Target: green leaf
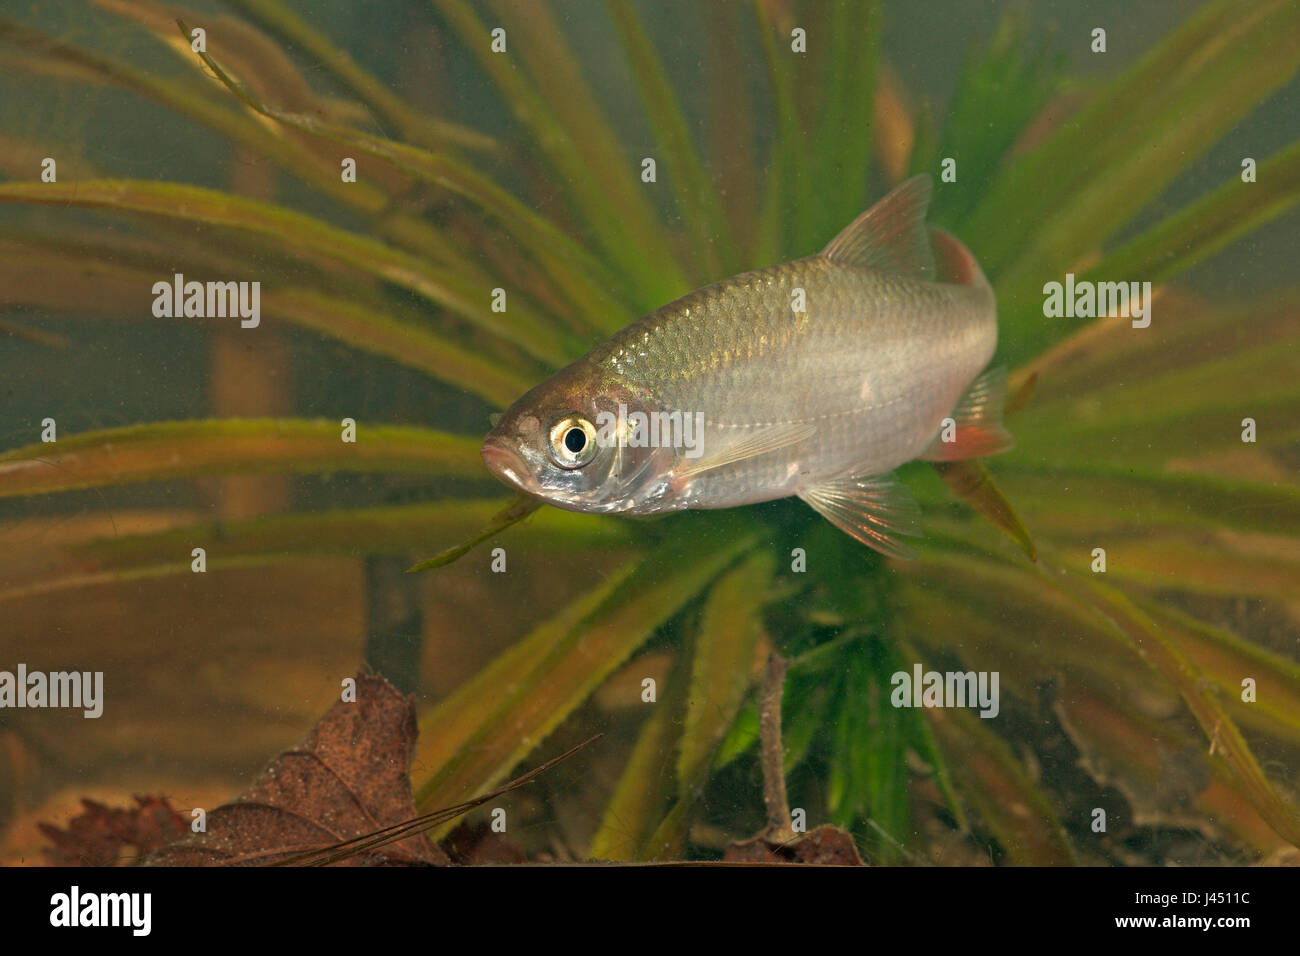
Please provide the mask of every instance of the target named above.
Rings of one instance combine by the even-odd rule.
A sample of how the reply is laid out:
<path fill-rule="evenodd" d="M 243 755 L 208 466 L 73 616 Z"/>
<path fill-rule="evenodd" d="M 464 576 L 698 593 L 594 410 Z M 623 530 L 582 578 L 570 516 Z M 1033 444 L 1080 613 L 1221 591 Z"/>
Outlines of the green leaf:
<path fill-rule="evenodd" d="M 660 626 L 703 589 L 757 539 L 743 523 L 721 518 L 696 522 L 698 528 L 710 527 L 709 534 L 675 537 L 640 560 L 629 563 L 561 613 L 540 626 L 424 716 L 412 766 L 419 769 L 415 784 L 417 807 L 441 806 L 499 781 L 581 703 Z"/>
<path fill-rule="evenodd" d="M 465 538 L 479 530 L 503 510 L 502 499 L 451 499 L 411 505 L 284 514 L 232 521 L 228 519 L 145 534 L 116 534 L 67 547 L 81 566 L 88 560 L 94 567 L 120 569 L 155 562 L 165 555 L 183 555 L 188 569 L 190 547 L 205 547 L 212 563 L 220 557 L 243 558 L 293 559 L 315 555 L 407 554 L 414 549 Z M 625 522 L 547 508 L 512 529 L 511 544 L 525 553 L 545 548 L 559 554 L 628 546 L 632 542 Z"/>
<path fill-rule="evenodd" d="M 626 0 L 607 0 L 606 5 L 628 56 L 646 114 L 658 143 L 658 161 L 669 174 L 666 178 L 674 191 L 679 211 L 686 226 L 694 258 L 699 264 L 690 273 L 695 284 L 703 284 L 741 271 L 720 197 L 705 170 L 677 96 L 659 58 L 632 5 Z"/>
<path fill-rule="evenodd" d="M 1175 459 L 1187 461 L 1201 455 L 1242 448 L 1242 420 L 1251 418 L 1261 425 L 1253 451 L 1291 443 L 1300 433 L 1300 398 L 1292 384 L 1300 367 L 1300 353 L 1292 340 L 1233 350 L 1221 358 L 1076 395 L 1067 402 L 1037 405 L 1017 418 L 1016 432 L 1019 445 L 1063 467 L 1083 466 L 1099 458 L 1122 461 L 1138 469 L 1151 469 Z"/>
<path fill-rule="evenodd" d="M 31 73 L 48 72 L 55 66 L 72 67 L 74 75 L 88 82 L 108 82 L 158 104 L 206 127 L 226 139 L 274 160 L 280 168 L 338 201 L 371 215 L 383 212 L 389 200 L 381 191 L 366 183 L 342 184 L 336 167 L 327 166 L 317 154 L 288 139 L 271 134 L 268 130 L 212 99 L 207 88 L 185 77 L 162 77 L 45 34 L 30 27 L 0 19 L 0 38 L 32 52 L 40 59 L 21 60 L 18 64 Z"/>
<path fill-rule="evenodd" d="M 1236 121 L 1300 66 L 1293 50 L 1276 39 L 1291 33 L 1300 21 L 1300 11 L 1288 0 L 1262 0 L 1244 11 L 1234 0 L 1210 1 L 1059 128 L 1048 141 L 1015 160 L 994 183 L 965 225 L 985 270 L 1000 273 L 1016 255 L 1028 249 L 1036 258 L 1068 263 L 1092 247 L 1130 217 Z M 1057 241 L 1046 248 L 1039 248 L 1048 235 Z M 1081 231 L 1068 239 L 1070 225 Z M 1029 271 L 1027 258 L 1017 271 Z"/>
<path fill-rule="evenodd" d="M 554 171 L 558 188 L 568 195 L 619 276 L 629 284 L 637 311 L 647 311 L 688 291 L 689 285 L 640 178 L 640 166 L 623 150 L 595 100 L 573 54 L 544 2 L 492 5 L 496 23 L 506 29 L 512 56 L 491 53 L 489 32 L 467 4 L 459 0 L 430 0 L 431 5 L 447 20 L 501 92 L 507 104 Z"/>
<path fill-rule="evenodd" d="M 384 309 L 352 301 L 352 297 L 326 294 L 308 287 L 285 287 L 278 284 L 262 291 L 261 313 L 267 321 L 284 321 L 364 351 L 390 359 L 483 398 L 496 407 L 505 407 L 535 383 L 535 376 L 511 367 L 507 362 L 484 355 L 401 315 L 400 309 Z M 139 257 L 124 239 L 116 241 L 115 248 L 98 248 L 87 242 L 54 242 L 32 239 L 16 245 L 0 240 L 0 305 L 24 305 L 56 311 L 72 309 L 88 313 L 93 310 L 115 318 L 138 309 L 141 289 L 149 289 L 162 273 L 196 274 L 184 250 L 173 248 L 169 258 L 162 247 Z M 32 330 L 33 340 L 50 343 L 57 339 Z M 251 266 L 240 262 L 230 267 L 243 270 Z M 93 284 L 94 302 L 85 301 Z M 211 269 L 225 260 L 209 259 Z"/>
<path fill-rule="evenodd" d="M 590 845 L 588 857 L 595 860 L 631 861 L 639 858 L 641 848 L 650 838 L 674 790 L 674 782 L 666 759 L 679 735 L 680 702 L 671 694 L 655 703 L 644 723 L 617 783 L 603 811 L 600 823 Z"/>
<path fill-rule="evenodd" d="M 1288 0 L 1261 0 L 1246 11 L 1231 0 L 1210 3 L 1057 131 L 1048 142 L 1016 161 L 999 177 L 966 223 L 962 234 L 994 279 L 999 301 L 1010 321 L 1004 322 L 1006 352 L 1014 359 L 1033 353 L 1052 339 L 1059 329 L 1033 313 L 1044 282 L 1073 268 L 1157 196 L 1160 191 L 1262 99 L 1292 76 L 1300 65 L 1292 47 L 1276 39 L 1300 30 L 1300 7 Z"/>
<path fill-rule="evenodd" d="M 1206 734 L 1231 768 L 1238 784 L 1260 814 L 1278 834 L 1293 844 L 1300 845 L 1300 811 L 1277 793 L 1265 776 L 1250 748 L 1216 693 L 1209 686 L 1202 673 L 1152 621 L 1117 589 L 1083 577 L 1047 574 L 1045 570 L 1040 575 L 1051 586 L 1087 605 L 1090 612 L 1099 615 L 1130 641 L 1146 662 L 1175 686 Z"/>
<path fill-rule="evenodd" d="M 1237 239 L 1253 232 L 1294 206 L 1300 198 L 1300 142 L 1296 142 L 1258 165 L 1256 182 L 1242 182 L 1239 172 L 1217 190 L 1195 201 L 1106 255 L 1100 264 L 1088 270 L 1079 281 L 1111 280 L 1129 277 L 1156 282 L 1184 273 L 1193 265 Z"/>
<path fill-rule="evenodd" d="M 952 775 L 930 722 L 921 715 L 910 722 L 910 741 L 919 755 L 933 770 L 935 783 L 958 827 L 963 832 L 969 832 L 970 826 L 953 780 Z M 904 642 L 899 641 L 899 653 L 905 659 L 920 660 L 919 656 Z"/>
<path fill-rule="evenodd" d="M 520 494 L 486 523 L 484 527 L 464 543 L 454 546 L 432 557 L 419 562 L 407 570 L 407 573 L 416 573 L 444 566 L 454 562 L 478 545 L 494 537 L 504 530 L 523 520 L 543 506 L 541 501 L 528 495 Z"/>
<path fill-rule="evenodd" d="M 0 453 L 0 498 L 142 482 L 242 472 L 289 472 L 376 471 L 420 473 L 454 477 L 484 477 L 477 440 L 419 427 L 359 424 L 359 442 L 343 443 L 338 422 L 283 419 L 225 419 L 158 423 L 95 431 L 60 439 L 57 443 L 39 443 Z"/>
<path fill-rule="evenodd" d="M 747 752 L 759 741 L 759 722 L 757 704 L 751 697 L 738 711 L 737 716 L 717 752 L 711 769 L 715 773 L 730 764 L 733 760 Z"/>
<path fill-rule="evenodd" d="M 1300 665 L 1253 643 L 1222 627 L 1216 627 L 1154 600 L 1135 598 L 1134 603 L 1166 631 L 1192 664 L 1201 670 L 1218 686 L 1235 717 L 1243 724 L 1295 743 L 1300 743 Z M 1242 680 L 1247 676 L 1256 682 L 1256 700 L 1248 703 L 1241 700 Z"/>
<path fill-rule="evenodd" d="M 513 238 L 531 253 L 568 295 L 572 307 L 587 316 L 588 328 L 601 329 L 625 314 L 625 309 L 602 288 L 601 281 L 607 281 L 598 263 L 568 236 L 507 191 L 463 161 L 450 156 L 440 156 L 406 144 L 321 121 L 315 117 L 287 112 L 258 102 L 232 80 L 211 56 L 202 52 L 198 55 L 224 85 L 256 112 L 291 127 L 353 148 L 382 159 L 413 178 L 442 187 L 471 200 L 510 231 Z"/>
<path fill-rule="evenodd" d="M 793 162 L 796 140 L 799 135 L 793 88 L 788 65 L 781 55 L 780 40 L 764 5 L 755 3 L 748 7 L 754 12 L 757 31 L 763 48 L 774 116 L 775 134 L 768 159 L 769 174 L 764 182 L 754 265 L 779 261 L 789 246 L 788 236 L 791 226 L 785 215 L 786 197 L 799 187 L 798 169 Z"/>
<path fill-rule="evenodd" d="M 1041 532 L 1057 535 L 1080 534 L 1125 527 L 1141 530 L 1175 527 L 1198 529 L 1234 528 L 1300 535 L 1300 489 L 1293 486 L 1219 478 L 1187 472 L 1163 472 L 1145 468 L 1105 464 L 1092 460 L 1047 467 L 1008 461 L 1002 475 L 1026 510 L 1036 512 L 1035 523 Z"/>
<path fill-rule="evenodd" d="M 671 809 L 638 849 L 638 859 L 665 860 L 684 856 L 694 802 L 706 784 L 713 759 L 730 729 L 750 687 L 758 644 L 762 633 L 761 608 L 769 595 L 776 561 L 769 551 L 756 552 L 722 575 L 709 591 L 695 639 L 687 691 L 677 746 L 676 800 Z M 605 818 L 612 824 L 632 826 L 627 809 L 620 807 Z"/>
<path fill-rule="evenodd" d="M 1062 726 L 1080 751 L 1080 762 L 1103 786 L 1119 788 L 1131 805 L 1124 821 L 1140 827 L 1191 827 L 1203 832 L 1225 832 L 1261 856 L 1287 845 L 1259 816 L 1241 792 L 1223 761 L 1208 761 L 1203 743 L 1184 729 L 1184 724 L 1157 717 L 1142 705 L 1140 696 L 1108 694 L 1096 687 L 1082 689 L 1072 677 L 1062 675 L 1058 680 L 1056 706 Z"/>
<path fill-rule="evenodd" d="M 23 340 L 36 344 L 52 348 L 65 349 L 69 344 L 68 340 L 64 337 L 36 329 L 32 329 L 20 324 L 6 321 L 0 321 L 0 335 Z"/>
<path fill-rule="evenodd" d="M 787 23 L 774 21 L 767 5 L 756 3 L 752 5 L 757 19 L 757 28 L 767 61 L 768 78 L 775 109 L 776 132 L 760 223 L 759 261 L 769 264 L 791 255 L 808 255 L 816 250 L 816 238 L 807 239 L 816 230 L 811 221 L 816 209 L 812 195 L 815 188 L 812 166 L 803 158 L 812 153 L 809 133 L 804 125 L 804 115 L 796 101 L 794 55 L 790 51 Z M 823 246 L 831 237 L 822 239 Z"/>
<path fill-rule="evenodd" d="M 1258 536 L 1251 536 L 1234 547 L 1222 536 L 1153 532 L 1130 541 L 1120 537 L 1108 552 L 1113 562 L 1107 571 L 1119 579 L 1130 581 L 1149 589 L 1174 589 L 1191 593 L 1233 597 L 1259 597 L 1285 601 L 1300 593 L 1300 559 L 1264 549 Z M 1087 552 L 1081 550 L 1075 566 L 1087 566 Z"/>
<path fill-rule="evenodd" d="M 776 562 L 770 550 L 756 552 L 720 577 L 711 589 L 703 611 L 691 658 L 690 687 L 678 753 L 677 774 L 680 797 L 687 797 L 702 784 L 701 776 L 730 728 L 751 685 L 755 653 L 762 630 L 761 609 L 771 588 Z"/>
<path fill-rule="evenodd" d="M 937 158 L 957 158 L 959 174 L 955 183 L 940 183 L 936 191 L 931 222 L 960 230 L 961 223 L 980 199 L 982 190 L 992 181 L 1018 137 L 1059 87 L 1063 57 L 1052 57 L 1042 51 L 1030 52 L 1028 11 L 1014 7 L 1004 11 L 986 47 L 971 54 L 963 65 L 944 123 L 942 140 L 937 149 L 921 147 L 921 153 Z M 936 168 L 914 169 L 937 176 Z"/>
<path fill-rule="evenodd" d="M 513 304 L 508 314 L 496 315 L 489 309 L 490 289 L 476 288 L 459 275 L 377 241 L 286 208 L 204 188 L 167 183 L 124 180 L 99 180 L 69 183 L 0 183 L 0 202 L 19 202 L 139 212 L 243 231 L 274 239 L 297 251 L 308 252 L 350 265 L 407 289 L 454 312 L 488 332 L 517 344 L 542 360 L 557 365 L 566 363 L 576 349 L 564 342 L 524 305 Z"/>
<path fill-rule="evenodd" d="M 704 125 L 708 148 L 706 168 L 721 195 L 729 223 L 729 233 L 738 249 L 738 271 L 775 262 L 774 258 L 765 261 L 757 258 L 760 181 L 765 178 L 757 137 L 765 117 L 755 109 L 756 93 L 751 78 L 751 45 L 737 42 L 737 38 L 747 36 L 752 21 L 749 5 L 729 4 L 707 4 L 702 9 L 708 21 L 702 35 L 707 45 L 704 55 L 702 84 L 707 96 L 708 108 Z"/>
<path fill-rule="evenodd" d="M 486 357 L 479 350 L 459 344 L 450 338 L 385 312 L 307 289 L 285 288 L 263 292 L 262 309 L 267 318 L 278 318 L 365 351 L 388 358 L 486 400 L 495 407 L 505 408 L 537 382 L 532 376 L 513 369 L 498 359 Z"/>
<path fill-rule="evenodd" d="M 809 200 L 816 211 L 806 234 L 800 235 L 796 248 L 812 251 L 824 245 L 867 208 L 876 83 L 882 16 L 881 4 L 875 0 L 830 4 L 826 24 L 819 36 L 810 36 L 808 59 L 820 59 L 821 82 L 815 84 L 806 81 L 808 92 L 818 108 L 814 149 L 800 157 L 801 162 L 812 167 Z M 811 80 L 811 72 L 802 65 L 798 67 L 800 77 Z M 803 59 L 796 54 L 788 54 L 796 60 Z"/>
<path fill-rule="evenodd" d="M 385 118 L 393 123 L 408 137 L 432 147 L 450 146 L 489 151 L 495 147 L 494 141 L 480 131 L 431 117 L 409 106 L 383 82 L 358 65 L 348 53 L 338 47 L 323 33 L 278 0 L 228 0 L 232 5 L 290 46 L 304 51 L 313 63 L 321 66 Z"/>
<path fill-rule="evenodd" d="M 1015 379 L 1040 378 L 1033 400 L 1034 415 L 1053 407 L 1051 414 L 1069 414 L 1067 403 L 1093 398 L 1087 417 L 1095 417 L 1095 409 L 1105 411 L 1097 393 L 1105 387 L 1121 388 L 1125 383 L 1142 382 L 1152 376 L 1188 369 L 1207 361 L 1218 361 L 1238 351 L 1263 346 L 1292 347 L 1299 331 L 1295 296 L 1283 290 L 1242 301 L 1209 306 L 1167 287 L 1153 296 L 1160 323 L 1158 333 L 1132 329 L 1123 319 L 1099 319 L 1081 328 L 1016 373 Z"/>
<path fill-rule="evenodd" d="M 847 644 L 832 680 L 833 714 L 822 731 L 830 737 L 831 749 L 826 798 L 832 821 L 842 827 L 851 828 L 856 822 L 870 820 L 895 842 L 872 839 L 874 860 L 892 862 L 910 830 L 909 783 L 904 753 L 910 733 L 908 722 L 917 715 L 891 706 L 891 675 L 904 667 L 893 648 L 874 638 L 866 638 Z"/>
<path fill-rule="evenodd" d="M 378 554 L 405 555 L 436 542 L 461 540 L 483 527 L 501 508 L 501 500 L 446 500 L 431 504 L 274 515 L 244 520 L 208 522 L 144 534 L 119 534 L 61 543 L 61 558 L 36 565 L 33 574 L 0 589 L 0 603 L 36 594 L 50 594 L 108 582 L 117 583 L 191 573 L 192 548 L 204 547 L 209 571 L 278 565 L 319 557 L 357 558 Z M 547 508 L 511 532 L 512 553 L 589 554 L 595 551 L 624 550 L 631 545 L 626 523 Z"/>

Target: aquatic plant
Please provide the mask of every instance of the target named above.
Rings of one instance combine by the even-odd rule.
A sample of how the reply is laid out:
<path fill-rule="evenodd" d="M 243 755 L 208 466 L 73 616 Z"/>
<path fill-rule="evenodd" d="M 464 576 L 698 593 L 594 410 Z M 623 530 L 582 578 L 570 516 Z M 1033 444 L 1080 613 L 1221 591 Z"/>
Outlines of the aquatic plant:
<path fill-rule="evenodd" d="M 266 326 L 295 326 L 448 385 L 423 412 L 457 428 L 358 422 L 355 442 L 341 442 L 338 421 L 253 416 L 121 425 L 0 452 L 0 497 L 19 498 L 233 474 L 402 474 L 405 497 L 363 504 L 349 485 L 285 514 L 142 520 L 109 533 L 94 524 L 4 559 L 0 606 L 121 594 L 145 580 L 181 580 L 202 547 L 209 574 L 292 566 L 272 600 L 309 608 L 338 577 L 318 573 L 323 555 L 365 562 L 372 603 L 421 603 L 398 563 L 479 537 L 508 555 L 547 553 L 567 585 L 543 610 L 524 605 L 525 634 L 423 711 L 412 780 L 421 811 L 461 803 L 498 784 L 539 748 L 562 750 L 593 720 L 593 697 L 629 672 L 622 695 L 640 701 L 640 674 L 658 673 L 659 694 L 615 756 L 616 780 L 564 793 L 599 817 L 574 852 L 618 859 L 710 855 L 761 824 L 756 679 L 772 650 L 787 658 L 783 760 L 794 805 L 852 830 L 871 860 L 1122 861 L 1180 854 L 1159 834 L 1200 832 L 1215 859 L 1254 860 L 1300 839 L 1289 771 L 1300 743 L 1300 682 L 1293 600 L 1300 583 L 1300 496 L 1293 480 L 1300 408 L 1294 291 L 1244 303 L 1206 303 L 1170 283 L 1214 252 L 1282 215 L 1300 196 L 1300 142 L 1260 159 L 1253 182 L 1226 167 L 1221 187 L 1149 223 L 1141 219 L 1179 175 L 1300 68 L 1297 4 L 1210 2 L 1119 76 L 1099 85 L 1069 82 L 1014 15 L 968 61 L 946 117 L 911 108 L 881 54 L 880 4 L 761 2 L 707 6 L 702 101 L 666 65 L 633 3 L 604 5 L 640 100 L 613 113 L 591 81 L 564 3 L 430 0 L 421 10 L 444 52 L 471 58 L 511 121 L 491 131 L 409 103 L 283 0 L 229 0 L 239 19 L 126 0 L 89 0 L 98 30 L 0 22 L 7 74 L 137 96 L 136 117 L 174 112 L 222 147 L 230 189 L 196 184 L 178 155 L 172 182 L 109 177 L 96 169 L 110 154 L 59 161 L 56 181 L 39 181 L 48 146 L 40 119 L 5 135 L 0 202 L 19 205 L 0 240 L 5 305 L 143 318 L 144 291 L 171 275 L 260 278 Z M 488 414 L 638 315 L 708 281 L 816 251 L 876 195 L 869 170 L 885 186 L 956 157 L 958 178 L 938 188 L 933 217 L 970 245 L 998 291 L 1001 359 L 1011 364 L 1014 451 L 983 464 L 905 470 L 926 517 L 919 561 L 889 562 L 835 531 L 797 502 L 641 523 L 544 510 L 516 524 L 523 509 L 486 483 L 477 448 Z M 1152 325 L 1044 318 L 1043 284 L 1066 276 L 1156 282 Z M 890 707 L 891 676 L 932 669 L 999 671 L 1004 692 L 999 721 L 965 711 Z M 311 632 L 291 651 L 269 651 L 254 699 L 231 694 L 225 706 L 264 721 L 295 655 L 313 654 Z M 21 313 L 0 326 L 22 349 L 76 351 Z M 497 603 L 532 601 L 537 595 L 508 574 L 491 582 Z M 5 634 L 6 657 L 44 638 L 34 621 Z M 224 713 L 184 730 L 193 749 L 228 724 Z M 451 636 L 472 643 L 483 628 L 469 619 Z M 643 182 L 641 153 L 656 159 L 657 183 Z M 1115 837 L 1096 831 L 1097 809 L 1107 810 Z M 790 49 L 794 29 L 806 30 L 807 53 Z"/>

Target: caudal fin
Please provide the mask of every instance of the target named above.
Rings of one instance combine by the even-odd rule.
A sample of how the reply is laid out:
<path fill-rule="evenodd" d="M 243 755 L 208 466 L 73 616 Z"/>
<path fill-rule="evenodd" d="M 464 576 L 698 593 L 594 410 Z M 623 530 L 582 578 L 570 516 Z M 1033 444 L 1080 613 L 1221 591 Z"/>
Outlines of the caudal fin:
<path fill-rule="evenodd" d="M 1014 438 L 1005 428 L 1002 421 L 1007 392 L 1005 367 L 988 369 L 974 380 L 950 416 L 951 422 L 945 421 L 934 441 L 920 457 L 925 460 L 937 462 L 953 461 L 996 454 L 1014 447 Z"/>

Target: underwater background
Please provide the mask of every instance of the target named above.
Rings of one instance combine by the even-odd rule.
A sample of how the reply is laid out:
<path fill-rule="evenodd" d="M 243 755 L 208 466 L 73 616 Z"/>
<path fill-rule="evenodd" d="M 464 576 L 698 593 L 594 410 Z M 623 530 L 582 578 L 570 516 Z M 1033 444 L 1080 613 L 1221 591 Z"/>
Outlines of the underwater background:
<path fill-rule="evenodd" d="M 1300 191 L 1300 5 L 1290 2 L 622 2 L 618 0 L 190 3 L 12 1 L 0 6 L 0 669 L 103 672 L 103 711 L 0 709 L 0 858 L 7 863 L 134 861 L 161 841 L 54 838 L 90 801 L 130 811 L 139 795 L 163 796 L 181 817 L 228 802 L 339 699 L 341 682 L 367 668 L 414 696 L 418 730 L 409 770 L 418 813 L 465 802 L 599 734 L 605 735 L 522 788 L 431 830 L 454 861 L 720 859 L 770 826 L 759 707 L 769 655 L 786 660 L 779 759 L 790 808 L 848 831 L 864 861 L 897 865 L 1294 863 L 1300 719 L 1300 323 L 1295 262 Z M 706 282 L 813 253 L 891 187 L 917 171 L 936 177 L 931 219 L 971 247 L 999 295 L 999 361 L 1011 369 L 1011 453 L 956 468 L 914 463 L 901 472 L 925 513 L 918 561 L 890 561 L 850 540 L 797 500 L 641 521 L 540 510 L 519 521 L 477 454 L 490 415 L 633 319 Z M 1152 324 L 1044 317 L 1042 285 L 1066 277 L 1152 282 Z M 1000 713 L 891 707 L 891 677 L 914 667 L 1000 674 Z M 261 282 L 261 320 L 155 317 L 152 287 L 174 277 Z M 417 560 L 483 538 L 446 565 L 408 575 Z M 205 62 L 175 23 L 206 30 Z"/>

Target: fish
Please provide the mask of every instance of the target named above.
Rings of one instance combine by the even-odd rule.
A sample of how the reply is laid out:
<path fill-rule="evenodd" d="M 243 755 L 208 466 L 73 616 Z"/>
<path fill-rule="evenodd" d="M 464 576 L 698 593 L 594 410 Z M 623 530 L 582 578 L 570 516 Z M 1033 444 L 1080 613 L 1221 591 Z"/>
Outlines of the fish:
<path fill-rule="evenodd" d="M 996 454 L 1015 445 L 1001 418 L 1007 390 L 1004 369 L 989 367 L 997 346 L 997 310 L 993 291 L 972 253 L 954 236 L 925 222 L 933 184 L 925 174 L 906 180 L 846 227 L 818 254 L 727 278 L 687 294 L 639 319 L 523 395 L 501 415 L 483 441 L 480 455 L 490 471 L 510 487 L 561 509 L 597 514 L 650 515 L 690 509 L 730 508 L 796 496 L 854 539 L 892 558 L 916 557 L 905 538 L 920 536 L 920 509 L 894 470 L 913 459 L 947 462 Z"/>

